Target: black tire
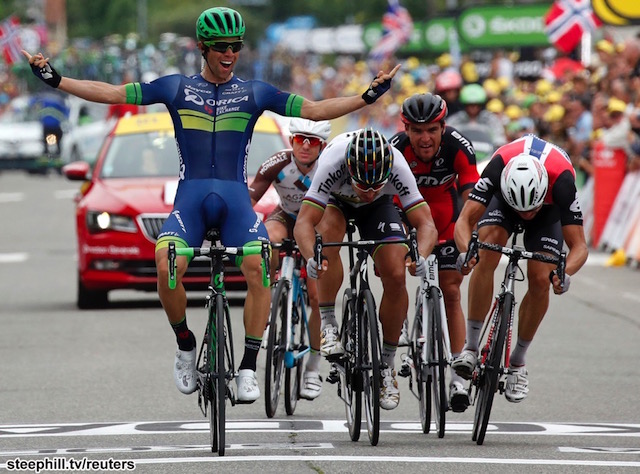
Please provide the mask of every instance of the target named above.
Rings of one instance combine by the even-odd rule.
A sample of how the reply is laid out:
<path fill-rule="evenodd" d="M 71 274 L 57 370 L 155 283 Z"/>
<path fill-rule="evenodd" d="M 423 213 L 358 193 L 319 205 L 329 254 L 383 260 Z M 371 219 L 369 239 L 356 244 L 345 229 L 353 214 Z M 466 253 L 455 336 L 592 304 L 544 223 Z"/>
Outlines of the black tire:
<path fill-rule="evenodd" d="M 494 398 L 496 392 L 498 387 L 498 382 L 501 375 L 501 365 L 506 336 L 508 321 L 511 315 L 513 304 L 513 295 L 509 293 L 505 293 L 503 302 L 497 306 L 498 313 L 497 328 L 494 329 L 494 337 L 489 347 L 489 353 L 480 376 L 477 398 L 477 404 L 474 419 L 473 435 L 472 438 L 478 445 L 482 445 L 484 441 Z"/>
<path fill-rule="evenodd" d="M 289 286 L 287 280 L 280 280 L 277 284 L 272 301 L 269 328 L 265 374 L 265 408 L 267 416 L 271 419 L 275 414 L 277 409 L 284 370 L 286 343 L 286 326 Z"/>
<path fill-rule="evenodd" d="M 354 371 L 355 361 L 353 352 L 351 352 L 355 346 L 354 340 L 355 334 L 354 319 L 352 322 L 351 299 L 351 290 L 346 288 L 343 298 L 343 313 L 341 339 L 345 350 L 344 367 L 344 385 L 341 389 L 344 391 L 346 418 L 350 439 L 355 442 L 359 440 L 361 429 L 362 405 L 362 380 L 361 373 Z"/>
<path fill-rule="evenodd" d="M 295 358 L 293 367 L 285 367 L 285 408 L 287 415 L 293 415 L 298 401 L 300 397 L 300 391 L 303 369 L 304 357 Z M 308 330 L 305 318 L 303 318 L 305 301 L 306 299 L 302 288 L 299 289 L 297 301 L 293 309 L 292 321 L 293 355 L 296 356 L 302 351 L 307 349 L 306 339 Z"/>
<path fill-rule="evenodd" d="M 430 340 L 431 354 L 429 354 L 430 366 L 430 372 L 432 384 L 433 405 L 435 414 L 435 422 L 438 438 L 444 438 L 446 419 L 446 413 L 448 406 L 446 378 L 446 369 L 447 365 L 444 336 L 442 330 L 442 317 L 440 303 L 439 299 L 440 295 L 440 290 L 434 286 L 429 289 L 428 303 L 429 311 L 429 322 L 431 326 L 430 335 Z"/>
<path fill-rule="evenodd" d="M 101 309 L 105 308 L 109 305 L 108 296 L 108 290 L 91 290 L 86 288 L 83 284 L 79 276 L 78 275 L 77 292 L 77 307 L 80 309 Z"/>
<path fill-rule="evenodd" d="M 411 348 L 412 358 L 414 365 L 418 395 L 419 412 L 420 416 L 422 430 L 424 434 L 430 433 L 431 415 L 431 401 L 430 382 L 428 370 L 428 366 L 423 361 L 423 352 L 425 349 L 425 340 L 423 330 L 423 319 L 424 297 L 422 297 L 420 288 L 418 288 L 416 296 L 416 306 L 412 336 Z"/>
<path fill-rule="evenodd" d="M 371 290 L 363 290 L 360 309 L 361 321 L 360 330 L 361 342 L 360 346 L 361 352 L 361 358 L 363 393 L 368 434 L 371 446 L 376 446 L 379 440 L 380 422 L 380 401 L 381 369 L 380 365 L 381 347 L 378 326 L 378 319 L 374 300 Z"/>
<path fill-rule="evenodd" d="M 218 415 L 217 390 L 215 374 L 216 366 L 215 362 L 217 357 L 215 335 L 215 322 L 214 306 L 209 308 L 209 319 L 204 341 L 205 351 L 203 372 L 205 373 L 205 403 L 208 403 L 210 430 L 210 434 L 211 452 L 218 452 Z"/>
<path fill-rule="evenodd" d="M 217 443 L 217 451 L 220 456 L 224 456 L 225 452 L 226 399 L 227 391 L 227 360 L 228 356 L 227 339 L 226 337 L 230 328 L 227 315 L 223 295 L 218 295 L 215 300 L 216 318 L 215 345 L 215 354 L 214 373 L 212 378 L 214 386 L 214 399 L 216 405 L 212 404 L 211 414 L 217 411 L 215 418 L 217 423 L 212 423 L 215 427 L 214 433 Z"/>

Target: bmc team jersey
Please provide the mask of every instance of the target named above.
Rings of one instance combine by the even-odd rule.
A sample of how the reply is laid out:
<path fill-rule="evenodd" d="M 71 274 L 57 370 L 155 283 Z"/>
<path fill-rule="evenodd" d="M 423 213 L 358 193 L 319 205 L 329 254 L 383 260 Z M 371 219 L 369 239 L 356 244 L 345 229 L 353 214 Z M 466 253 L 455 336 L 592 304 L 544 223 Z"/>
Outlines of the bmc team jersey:
<path fill-rule="evenodd" d="M 476 185 L 469 195 L 469 199 L 479 202 L 486 207 L 494 196 L 504 202 L 500 188 L 501 173 L 507 163 L 519 154 L 524 153 L 538 158 L 547 171 L 549 180 L 548 189 L 544 202 L 545 205 L 554 205 L 559 208 L 561 225 L 583 225 L 583 218 L 578 199 L 575 183 L 575 171 L 568 156 L 561 148 L 533 135 L 527 135 L 499 148 L 494 154 Z"/>
<path fill-rule="evenodd" d="M 317 160 L 307 174 L 302 173 L 296 164 L 292 150 L 288 149 L 278 152 L 266 160 L 258 169 L 256 176 L 249 189 L 251 200 L 259 201 L 272 183 L 280 198 L 280 208 L 295 220 L 298 214 L 303 199 L 310 186 L 317 169 Z"/>
<path fill-rule="evenodd" d="M 430 207 L 435 224 L 439 234 L 439 240 L 449 240 L 453 239 L 454 226 L 461 209 L 460 193 L 465 190 L 473 188 L 479 177 L 476 166 L 475 152 L 470 142 L 454 128 L 446 126 L 439 149 L 431 162 L 425 163 L 416 157 L 407 135 L 403 132 L 396 134 L 391 140 L 392 145 L 399 149 L 408 163 L 423 197 Z"/>
<path fill-rule="evenodd" d="M 126 85 L 127 103 L 139 105 L 161 103 L 166 106 L 173 120 L 180 163 L 179 184 L 172 212 L 160 232 L 156 249 L 167 245 L 168 240 L 176 240 L 180 245 L 199 246 L 207 230 L 212 227 L 219 227 L 223 244 L 233 246 L 268 238 L 265 227 L 253 211 L 247 189 L 246 159 L 254 126 L 263 111 L 270 110 L 281 115 L 300 117 L 303 97 L 283 92 L 261 81 L 245 81 L 235 77 L 223 84 L 209 83 L 200 74 L 192 76 L 174 75 L 165 76 L 148 83 L 131 83 Z"/>
<path fill-rule="evenodd" d="M 303 202 L 315 206 L 324 210 L 332 198 L 352 207 L 357 208 L 370 204 L 361 201 L 351 186 L 351 179 L 346 165 L 345 152 L 354 132 L 349 132 L 340 135 L 330 142 L 320 156 L 316 173 Z M 419 191 L 410 169 L 399 150 L 392 147 L 393 153 L 393 164 L 389 179 L 374 201 L 386 195 L 392 196 L 397 195 L 403 208 L 407 213 L 419 206 L 425 205 L 425 201 Z"/>

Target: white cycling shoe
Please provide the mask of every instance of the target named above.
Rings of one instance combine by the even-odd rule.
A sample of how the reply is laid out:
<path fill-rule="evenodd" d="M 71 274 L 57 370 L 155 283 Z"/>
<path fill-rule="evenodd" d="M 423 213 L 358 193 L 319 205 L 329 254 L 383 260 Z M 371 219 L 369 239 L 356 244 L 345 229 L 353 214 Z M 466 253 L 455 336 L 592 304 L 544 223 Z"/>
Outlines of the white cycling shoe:
<path fill-rule="evenodd" d="M 192 394 L 196 389 L 196 347 L 190 351 L 181 351 L 179 348 L 176 352 L 174 366 L 174 380 L 177 387 L 183 394 Z"/>
<path fill-rule="evenodd" d="M 248 369 L 240 369 L 236 380 L 237 388 L 236 399 L 238 403 L 243 403 L 247 404 L 252 403 L 260 397 L 260 391 L 254 370 Z"/>

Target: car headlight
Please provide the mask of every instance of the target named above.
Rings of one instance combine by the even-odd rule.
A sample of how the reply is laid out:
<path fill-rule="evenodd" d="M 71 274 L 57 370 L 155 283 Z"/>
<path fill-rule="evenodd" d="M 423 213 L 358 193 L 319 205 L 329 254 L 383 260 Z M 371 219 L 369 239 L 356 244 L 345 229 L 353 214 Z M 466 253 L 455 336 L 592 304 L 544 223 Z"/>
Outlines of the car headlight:
<path fill-rule="evenodd" d="M 87 227 L 89 231 L 93 233 L 110 230 L 133 233 L 137 232 L 137 227 L 133 218 L 125 216 L 109 213 L 105 211 L 89 211 L 87 214 Z"/>

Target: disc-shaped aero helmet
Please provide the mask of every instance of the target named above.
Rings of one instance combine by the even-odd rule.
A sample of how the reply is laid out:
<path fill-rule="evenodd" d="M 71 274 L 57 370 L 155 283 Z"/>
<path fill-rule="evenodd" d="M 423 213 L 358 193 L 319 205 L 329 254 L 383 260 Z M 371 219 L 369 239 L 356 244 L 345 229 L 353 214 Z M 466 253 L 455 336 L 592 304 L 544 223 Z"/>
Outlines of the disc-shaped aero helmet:
<path fill-rule="evenodd" d="M 525 212 L 533 210 L 542 205 L 548 190 L 548 175 L 546 170 L 540 160 L 526 153 L 521 153 L 510 160 L 506 165 L 501 174 L 500 185 L 502 195 L 509 206 L 518 211 Z"/>

